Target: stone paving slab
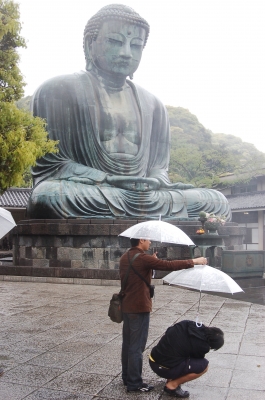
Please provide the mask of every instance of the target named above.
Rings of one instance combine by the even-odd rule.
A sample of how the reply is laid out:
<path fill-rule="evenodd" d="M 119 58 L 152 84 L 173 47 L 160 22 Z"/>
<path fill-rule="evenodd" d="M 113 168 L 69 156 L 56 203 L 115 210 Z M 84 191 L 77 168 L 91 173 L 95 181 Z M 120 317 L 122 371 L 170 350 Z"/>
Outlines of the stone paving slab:
<path fill-rule="evenodd" d="M 31 395 L 27 396 L 27 400 L 91 400 L 96 398 L 92 396 L 66 392 L 64 391 L 51 390 L 49 389 L 41 388 L 35 392 Z M 96 399 L 100 400 L 98 397 Z"/>
<path fill-rule="evenodd" d="M 199 292 L 163 285 L 157 285 L 150 325 L 147 347 L 144 353 L 143 376 L 146 381 L 155 385 L 155 391 L 146 394 L 138 393 L 128 393 L 122 383 L 120 357 L 122 324 L 112 323 L 106 314 L 111 296 L 116 289 L 112 286 L 101 286 L 30 282 L 18 282 L 1 280 L 0 285 L 0 366 L 4 366 L 5 372 L 0 379 L 0 400 L 136 400 L 140 399 L 165 400 L 170 397 L 163 392 L 164 380 L 156 376 L 149 367 L 148 358 L 151 349 L 167 328 L 175 322 L 185 319 L 195 319 L 198 312 Z M 225 331 L 225 344 L 218 352 L 210 352 L 207 356 L 210 362 L 209 371 L 199 379 L 182 386 L 190 392 L 190 400 L 260 400 L 265 398 L 265 334 L 265 306 L 202 293 L 199 318 L 206 325 L 218 326 Z"/>

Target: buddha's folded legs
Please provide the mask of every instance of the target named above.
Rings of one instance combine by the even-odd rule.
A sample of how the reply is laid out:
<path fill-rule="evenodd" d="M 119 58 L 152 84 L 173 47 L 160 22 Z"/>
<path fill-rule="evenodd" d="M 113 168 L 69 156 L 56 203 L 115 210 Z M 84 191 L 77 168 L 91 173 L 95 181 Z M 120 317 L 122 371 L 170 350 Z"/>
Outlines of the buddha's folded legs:
<path fill-rule="evenodd" d="M 200 211 L 204 211 L 207 213 L 213 213 L 216 215 L 225 215 L 229 221 L 231 217 L 231 212 L 228 201 L 222 193 L 212 189 L 200 188 L 194 188 L 192 189 L 188 189 L 183 192 L 187 202 L 187 207 L 188 215 L 190 219 L 194 218 L 198 218 Z"/>
<path fill-rule="evenodd" d="M 55 180 L 53 181 L 44 181 L 35 187 L 28 203 L 28 215 L 32 218 L 61 219 L 73 217 L 88 217 L 92 215 L 100 217 L 106 217 L 111 216 L 110 210 L 99 191 L 93 189 L 96 187 L 72 182 Z"/>
<path fill-rule="evenodd" d="M 45 218 L 49 219 L 53 218 L 58 219 L 79 217 L 84 218 L 95 217 L 99 218 L 108 217 L 112 218 L 119 217 L 129 218 L 132 217 L 149 217 L 160 216 L 166 218 L 177 218 L 182 219 L 193 218 L 197 218 L 199 211 L 214 212 L 220 214 L 224 214 L 228 210 L 227 201 L 221 193 L 205 189 L 192 189 L 184 191 L 178 190 L 171 191 L 163 190 L 144 192 L 130 191 L 109 186 L 86 185 L 81 183 L 77 183 L 64 180 L 44 181 L 35 187 L 28 205 L 28 215 L 32 218 Z"/>

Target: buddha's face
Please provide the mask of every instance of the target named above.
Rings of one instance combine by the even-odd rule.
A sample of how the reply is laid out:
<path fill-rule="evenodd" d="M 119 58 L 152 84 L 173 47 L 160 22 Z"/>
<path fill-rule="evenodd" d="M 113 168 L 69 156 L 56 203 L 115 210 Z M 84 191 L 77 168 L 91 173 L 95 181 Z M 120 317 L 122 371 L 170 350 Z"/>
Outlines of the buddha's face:
<path fill-rule="evenodd" d="M 95 65 L 105 72 L 115 75 L 127 77 L 135 72 L 140 62 L 146 33 L 144 29 L 133 24 L 120 21 L 110 20 L 109 22 L 104 22 L 95 41 L 93 41 L 90 47 L 90 55 L 92 58 Z"/>

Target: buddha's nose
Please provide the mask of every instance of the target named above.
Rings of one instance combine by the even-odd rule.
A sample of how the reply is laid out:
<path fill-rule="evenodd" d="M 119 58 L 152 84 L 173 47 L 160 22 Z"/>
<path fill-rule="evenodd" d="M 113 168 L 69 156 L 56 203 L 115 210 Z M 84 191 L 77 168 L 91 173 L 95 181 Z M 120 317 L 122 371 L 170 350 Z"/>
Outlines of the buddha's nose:
<path fill-rule="evenodd" d="M 132 58 L 131 48 L 130 46 L 130 42 L 125 42 L 122 47 L 121 50 L 120 55 L 126 58 Z"/>

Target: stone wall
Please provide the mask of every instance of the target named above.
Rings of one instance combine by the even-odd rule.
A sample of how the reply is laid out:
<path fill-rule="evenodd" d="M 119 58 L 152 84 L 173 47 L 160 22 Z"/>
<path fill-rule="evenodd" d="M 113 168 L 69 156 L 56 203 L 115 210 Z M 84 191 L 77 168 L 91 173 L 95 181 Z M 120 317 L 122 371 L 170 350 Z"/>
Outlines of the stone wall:
<path fill-rule="evenodd" d="M 265 271 L 265 251 L 258 250 L 256 251 L 252 250 L 236 251 L 230 251 L 224 250 L 222 256 L 222 271 L 234 278 L 238 278 L 242 277 L 246 278 L 251 277 L 258 277 L 262 278 Z"/>
<path fill-rule="evenodd" d="M 15 229 L 13 235 L 13 267 L 8 268 L 9 272 L 37 276 L 47 276 L 87 278 L 118 279 L 119 257 L 131 246 L 128 238 L 117 236 L 123 231 L 140 221 L 135 220 L 93 219 L 89 220 L 69 219 L 67 220 L 29 220 L 21 221 Z M 193 255 L 189 246 L 184 246 L 155 242 L 149 252 L 158 251 L 158 257 L 162 259 L 187 259 L 201 254 L 200 248 L 195 249 Z M 236 224 L 228 223 L 223 233 L 231 249 L 232 243 L 239 247 L 243 242 L 242 228 L 238 228 Z M 200 223 L 196 221 L 171 221 L 191 237 L 195 244 L 198 237 L 196 230 L 200 227 Z M 164 276 L 158 272 L 157 277 Z M 229 237 L 229 229 L 233 233 Z"/>

